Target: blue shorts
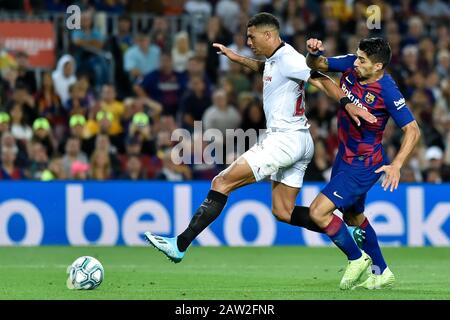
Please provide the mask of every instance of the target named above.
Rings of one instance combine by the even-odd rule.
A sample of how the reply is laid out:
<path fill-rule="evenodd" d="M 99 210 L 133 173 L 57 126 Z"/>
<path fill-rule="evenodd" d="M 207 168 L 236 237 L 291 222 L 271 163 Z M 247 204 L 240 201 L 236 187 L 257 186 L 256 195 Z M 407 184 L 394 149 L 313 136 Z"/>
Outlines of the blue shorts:
<path fill-rule="evenodd" d="M 342 160 L 338 153 L 333 167 L 330 181 L 321 192 L 334 203 L 337 208 L 342 212 L 363 213 L 365 208 L 365 202 L 367 193 L 375 183 L 379 180 L 383 173 L 374 173 L 378 168 L 387 163 L 383 162 L 377 165 L 368 167 L 351 165 Z"/>

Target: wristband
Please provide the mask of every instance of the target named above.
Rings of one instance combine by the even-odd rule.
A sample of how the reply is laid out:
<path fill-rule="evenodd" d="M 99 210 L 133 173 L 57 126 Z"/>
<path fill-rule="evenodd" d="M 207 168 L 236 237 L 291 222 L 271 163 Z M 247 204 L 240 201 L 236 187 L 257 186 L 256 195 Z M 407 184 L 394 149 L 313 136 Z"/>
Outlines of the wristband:
<path fill-rule="evenodd" d="M 309 52 L 310 55 L 317 57 L 322 56 L 324 53 L 324 51 L 319 50 L 315 53 L 313 53 Z"/>
<path fill-rule="evenodd" d="M 342 98 L 341 98 L 339 102 L 341 107 L 341 108 L 345 108 L 346 105 L 350 103 L 352 103 L 351 99 L 346 96 Z"/>

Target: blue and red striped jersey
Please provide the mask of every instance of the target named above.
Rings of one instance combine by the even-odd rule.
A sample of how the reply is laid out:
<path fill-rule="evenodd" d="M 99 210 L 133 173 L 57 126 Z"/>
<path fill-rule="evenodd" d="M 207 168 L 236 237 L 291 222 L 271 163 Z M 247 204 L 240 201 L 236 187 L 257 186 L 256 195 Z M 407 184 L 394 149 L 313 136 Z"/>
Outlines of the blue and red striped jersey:
<path fill-rule="evenodd" d="M 342 72 L 340 83 L 340 87 L 353 103 L 359 107 L 365 108 L 375 116 L 377 117 L 377 122 L 372 125 L 362 120 L 360 128 L 351 119 L 344 108 L 340 108 L 337 115 L 338 119 L 339 156 L 347 163 L 355 165 L 359 165 L 367 167 L 377 165 L 384 161 L 389 162 L 385 159 L 385 155 L 382 145 L 383 132 L 390 116 L 391 116 L 398 126 L 402 127 L 415 120 L 413 115 L 407 105 L 395 82 L 389 74 L 385 72 L 382 78 L 375 82 L 363 85 L 358 81 L 356 72 L 353 65 L 357 55 L 348 55 L 328 58 L 329 71 L 333 71 Z"/>

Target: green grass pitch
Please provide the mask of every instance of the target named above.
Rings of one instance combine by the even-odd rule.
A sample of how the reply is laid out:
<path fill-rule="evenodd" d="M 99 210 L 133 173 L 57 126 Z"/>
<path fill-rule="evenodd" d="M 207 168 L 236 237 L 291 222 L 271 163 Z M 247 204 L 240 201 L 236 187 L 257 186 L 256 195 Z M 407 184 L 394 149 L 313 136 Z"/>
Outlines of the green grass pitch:
<path fill-rule="evenodd" d="M 311 248 L 291 246 L 279 247 L 191 247 L 183 262 L 176 264 L 169 262 L 161 253 L 150 247 L 49 247 L 0 247 L 0 299 L 167 299 L 171 300 L 192 299 L 237 299 L 241 300 L 264 299 L 423 299 L 450 299 L 450 248 L 383 248 L 384 254 L 397 279 L 396 286 L 390 290 L 364 291 L 340 291 L 338 285 L 346 262 L 343 254 L 333 247 L 321 248 Z M 66 267 L 81 255 L 91 255 L 100 260 L 105 268 L 105 280 L 99 288 L 91 291 L 78 291 L 66 289 Z"/>

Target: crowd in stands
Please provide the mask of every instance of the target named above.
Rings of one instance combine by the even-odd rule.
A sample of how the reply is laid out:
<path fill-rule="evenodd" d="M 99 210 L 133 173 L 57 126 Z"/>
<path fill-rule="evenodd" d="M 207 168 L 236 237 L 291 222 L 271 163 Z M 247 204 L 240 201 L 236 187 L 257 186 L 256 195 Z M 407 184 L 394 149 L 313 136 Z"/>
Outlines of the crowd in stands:
<path fill-rule="evenodd" d="M 175 128 L 193 133 L 192 138 L 202 151 L 209 146 L 194 130 L 194 121 L 202 121 L 203 129 L 264 129 L 265 123 L 262 101 L 262 84 L 261 75 L 229 61 L 212 47 L 212 42 L 219 42 L 246 56 L 253 56 L 246 44 L 246 23 L 253 14 L 263 11 L 273 13 L 281 20 L 281 37 L 306 56 L 305 41 L 312 37 L 323 39 L 328 56 L 357 52 L 358 40 L 371 36 L 385 36 L 391 45 L 392 59 L 388 71 L 397 82 L 421 128 L 421 140 L 408 164 L 402 170 L 401 182 L 423 182 L 438 183 L 450 180 L 450 5 L 440 0 L 356 1 L 332 0 L 176 0 L 172 1 L 94 0 L 69 1 L 59 0 L 33 1 L 2 0 L 3 10 L 27 12 L 65 12 L 67 5 L 76 4 L 82 9 L 81 30 L 64 30 L 70 34 L 70 47 L 68 51 L 57 50 L 57 62 L 53 69 L 37 75 L 30 67 L 27 53 L 7 51 L 0 33 L 0 155 L 0 179 L 58 180 L 62 179 L 93 180 L 121 179 L 132 180 L 156 179 L 174 181 L 212 178 L 228 164 L 178 164 L 171 156 L 171 149 L 179 142 L 170 140 Z M 306 94 L 307 114 L 315 144 L 315 154 L 305 176 L 306 181 L 328 181 L 338 144 L 336 122 L 337 104 L 309 85 Z M 386 127 L 383 143 L 390 158 L 394 157 L 401 144 L 401 131 L 391 120 Z M 366 7 L 377 4 L 381 11 L 381 29 L 368 29 Z M 186 29 L 179 27 L 172 35 L 168 18 L 185 14 L 196 21 Z M 98 28 L 96 17 L 105 14 L 118 16 L 117 27 Z M 132 15 L 142 13 L 151 14 L 153 18 L 148 28 L 132 25 Z M 331 74 L 337 82 L 339 74 Z"/>

